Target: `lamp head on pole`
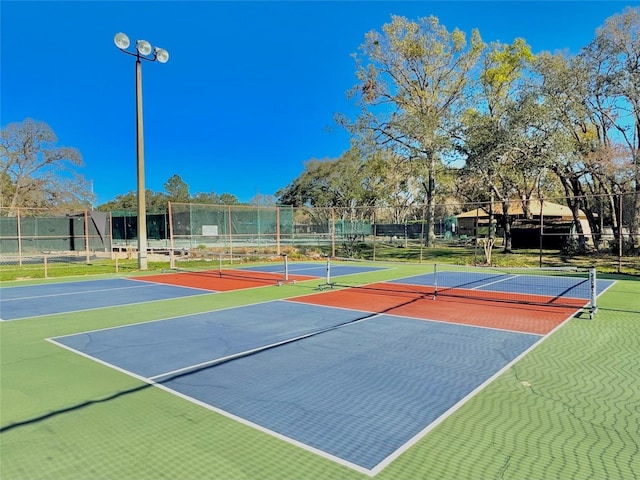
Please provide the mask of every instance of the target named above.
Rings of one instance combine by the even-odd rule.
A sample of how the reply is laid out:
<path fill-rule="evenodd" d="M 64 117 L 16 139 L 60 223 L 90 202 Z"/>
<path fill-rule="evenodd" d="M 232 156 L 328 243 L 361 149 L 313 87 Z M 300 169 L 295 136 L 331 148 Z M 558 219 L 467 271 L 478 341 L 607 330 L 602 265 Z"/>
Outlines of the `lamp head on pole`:
<path fill-rule="evenodd" d="M 159 47 L 153 47 L 147 40 L 136 40 L 135 45 L 135 53 L 127 50 L 131 44 L 128 36 L 123 33 L 117 33 L 114 37 L 114 43 L 120 50 L 129 55 L 136 56 L 138 60 L 157 61 L 164 64 L 169 60 L 169 54 L 167 50 Z"/>
<path fill-rule="evenodd" d="M 152 48 L 149 42 L 145 40 L 137 40 L 136 43 L 136 49 L 140 54 L 144 56 L 148 56 L 151 52 Z"/>
<path fill-rule="evenodd" d="M 161 63 L 165 63 L 167 62 L 169 58 L 169 54 L 167 50 L 161 48 L 155 47 L 154 51 L 154 55 L 156 59 L 157 60 Z"/>
<path fill-rule="evenodd" d="M 114 42 L 119 49 L 123 50 L 129 47 L 130 43 L 130 41 L 127 35 L 123 33 L 117 33 L 114 38 Z"/>

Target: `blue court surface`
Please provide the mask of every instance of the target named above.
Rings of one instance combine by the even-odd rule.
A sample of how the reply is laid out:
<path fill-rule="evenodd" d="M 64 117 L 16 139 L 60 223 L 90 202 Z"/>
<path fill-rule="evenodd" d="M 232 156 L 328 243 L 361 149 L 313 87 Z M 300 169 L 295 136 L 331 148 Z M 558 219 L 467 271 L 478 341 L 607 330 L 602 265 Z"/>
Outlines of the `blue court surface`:
<path fill-rule="evenodd" d="M 543 337 L 536 335 L 297 303 L 281 300 L 254 305 L 55 338 L 50 341 L 177 393 L 211 409 L 364 473 L 375 474 L 426 432 L 436 422 Z"/>
<path fill-rule="evenodd" d="M 19 286 L 0 289 L 0 319 L 4 321 L 100 308 L 169 299 L 196 295 L 209 294 L 213 292 L 190 288 L 119 278 L 25 286 Z"/>
<path fill-rule="evenodd" d="M 186 286 L 179 286 L 154 282 L 146 282 L 139 277 L 134 280 L 125 278 L 84 281 L 39 285 L 0 288 L 0 321 L 5 321 L 115 306 L 170 299 L 188 296 L 217 293 L 211 290 L 202 290 Z M 291 262 L 288 269 L 288 273 L 323 278 L 327 275 L 327 263 Z M 380 267 L 331 265 L 331 276 L 341 276 L 385 269 Z M 284 273 L 284 265 L 280 263 L 272 265 L 244 267 L 238 267 L 238 269 L 261 272 Z"/>

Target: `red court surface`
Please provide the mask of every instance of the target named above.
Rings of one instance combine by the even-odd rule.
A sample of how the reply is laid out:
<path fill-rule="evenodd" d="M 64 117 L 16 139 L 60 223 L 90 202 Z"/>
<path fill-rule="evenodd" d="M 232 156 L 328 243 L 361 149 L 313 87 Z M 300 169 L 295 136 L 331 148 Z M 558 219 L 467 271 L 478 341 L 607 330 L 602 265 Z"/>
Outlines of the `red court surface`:
<path fill-rule="evenodd" d="M 255 271 L 237 270 L 224 270 L 222 277 L 216 269 L 211 271 L 168 273 L 156 275 L 133 277 L 133 279 L 142 281 L 194 288 L 218 292 L 230 291 L 251 288 L 276 285 L 280 279 L 272 273 L 268 273 Z M 302 275 L 288 275 L 288 281 L 304 281 L 312 279 L 317 277 L 304 276 Z"/>
<path fill-rule="evenodd" d="M 293 298 L 292 301 L 359 310 L 375 313 L 382 313 L 428 320 L 435 320 L 535 334 L 547 334 L 568 318 L 572 316 L 581 308 L 585 301 L 576 307 L 505 302 L 480 298 L 478 291 L 471 291 L 472 297 L 464 297 L 467 291 L 449 289 L 448 294 L 456 294 L 456 296 L 440 295 L 434 300 L 432 287 L 409 285 L 404 286 L 411 291 L 399 291 L 399 284 L 376 283 L 362 287 L 340 289 Z"/>

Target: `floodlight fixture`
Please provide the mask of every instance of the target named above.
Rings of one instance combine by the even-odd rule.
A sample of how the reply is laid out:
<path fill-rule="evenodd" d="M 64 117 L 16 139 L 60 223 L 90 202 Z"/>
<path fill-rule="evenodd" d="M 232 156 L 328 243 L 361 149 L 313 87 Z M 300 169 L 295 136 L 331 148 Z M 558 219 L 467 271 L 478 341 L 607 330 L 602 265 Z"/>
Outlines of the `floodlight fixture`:
<path fill-rule="evenodd" d="M 152 49 L 152 48 L 149 42 L 145 40 L 137 40 L 136 43 L 136 50 L 142 55 L 147 56 L 151 53 Z"/>
<path fill-rule="evenodd" d="M 114 38 L 114 42 L 119 49 L 123 50 L 129 47 L 130 43 L 130 41 L 127 35 L 123 33 L 117 33 Z"/>
<path fill-rule="evenodd" d="M 168 51 L 162 48 L 156 47 L 155 47 L 154 51 L 154 55 L 157 61 L 161 63 L 166 63 L 169 59 L 169 55 Z"/>

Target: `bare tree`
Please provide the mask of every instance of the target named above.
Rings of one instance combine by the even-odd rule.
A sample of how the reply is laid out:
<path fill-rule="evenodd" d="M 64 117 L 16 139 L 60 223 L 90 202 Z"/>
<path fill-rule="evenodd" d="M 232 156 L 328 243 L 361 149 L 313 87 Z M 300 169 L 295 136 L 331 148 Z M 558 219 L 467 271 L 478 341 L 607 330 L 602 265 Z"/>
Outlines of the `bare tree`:
<path fill-rule="evenodd" d="M 74 170 L 83 165 L 79 151 L 72 147 L 56 146 L 57 138 L 51 128 L 44 122 L 27 119 L 21 122 L 11 123 L 0 133 L 0 175 L 3 179 L 2 206 L 8 206 L 8 215 L 14 215 L 17 208 L 27 207 L 51 208 L 64 206 L 85 208 L 93 204 L 93 196 L 89 183 Z"/>

